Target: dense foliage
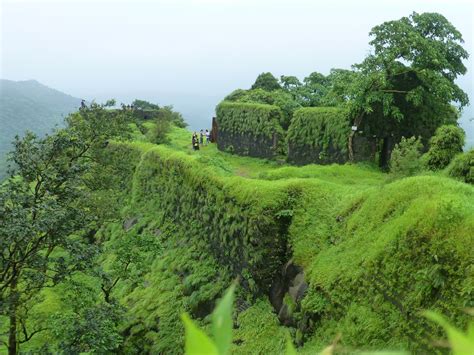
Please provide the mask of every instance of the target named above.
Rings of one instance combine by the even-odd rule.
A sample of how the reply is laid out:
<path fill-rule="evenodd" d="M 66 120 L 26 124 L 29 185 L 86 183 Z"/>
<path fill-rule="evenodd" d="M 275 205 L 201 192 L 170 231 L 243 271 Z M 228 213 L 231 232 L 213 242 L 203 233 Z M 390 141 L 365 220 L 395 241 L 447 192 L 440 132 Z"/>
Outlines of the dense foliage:
<path fill-rule="evenodd" d="M 232 272 L 239 269 L 239 261 L 232 256 L 234 250 L 249 250 L 271 245 L 270 255 L 286 255 L 271 244 L 252 245 L 240 248 L 236 237 L 251 238 L 256 234 L 240 227 L 230 211 L 242 201 L 249 202 L 239 210 L 243 216 L 259 206 L 256 216 L 268 211 L 266 217 L 278 224 L 290 222 L 288 236 L 295 260 L 304 267 L 310 287 L 306 296 L 293 312 L 298 335 L 309 353 L 324 347 L 340 329 L 345 335 L 341 344 L 360 347 L 411 347 L 415 349 L 429 349 L 428 334 L 439 335 L 424 319 L 413 315 L 420 309 L 435 308 L 451 314 L 458 325 L 466 319 L 459 310 L 470 303 L 469 250 L 472 246 L 472 191 L 466 186 L 436 177 L 419 177 L 373 189 L 365 189 L 358 184 L 356 197 L 350 185 L 333 185 L 338 181 L 307 178 L 296 181 L 285 178 L 275 181 L 256 181 L 232 177 L 214 180 L 212 170 L 194 165 L 193 158 L 165 149 L 156 148 L 145 153 L 134 180 L 136 205 L 145 207 L 142 212 L 155 210 L 167 216 L 179 214 L 177 221 L 187 221 L 177 230 L 189 250 L 193 245 L 219 265 L 220 273 L 231 277 Z M 142 314 L 151 328 L 153 317 L 161 317 L 162 333 L 153 330 L 154 349 L 164 351 L 171 338 L 162 336 L 182 331 L 177 317 L 171 324 L 167 322 L 176 307 L 176 302 L 166 306 L 162 303 L 150 314 Z M 164 259 L 161 269 L 154 269 L 151 289 L 144 288 L 134 299 L 153 304 L 152 297 L 172 279 L 180 289 L 179 277 L 169 272 L 170 265 L 180 273 L 177 261 L 183 258 L 182 251 L 172 259 Z M 258 291 L 263 269 L 273 275 L 271 258 L 266 256 L 266 262 L 244 276 L 244 289 L 252 294 Z M 200 319 L 200 307 L 191 306 L 184 292 L 183 299 L 182 308 Z M 201 268 L 186 267 L 194 273 L 209 270 L 205 279 L 218 277 L 201 261 Z M 212 185 L 216 185 L 216 190 L 232 194 L 223 200 L 213 198 Z M 219 240 L 207 235 L 209 224 L 219 230 Z M 218 295 L 225 283 L 220 277 L 213 290 L 212 295 Z M 258 344 L 245 337 L 246 347 L 267 347 L 266 343 Z M 211 205 L 214 210 L 226 210 L 220 217 L 210 210 Z M 145 202 L 155 195 L 166 197 L 155 201 Z M 195 292 L 205 298 L 201 283 Z M 259 231 L 267 228 L 260 222 L 247 225 L 259 225 Z M 218 256 L 224 244 L 228 254 Z M 263 207 L 271 201 L 273 208 Z M 345 312 L 337 311 L 346 304 Z M 386 325 L 386 318 L 391 319 L 390 326 Z M 260 255 L 253 250 L 248 255 Z M 465 242 L 456 243 L 459 237 Z M 142 313 L 134 307 L 137 315 Z M 215 216 L 208 221 L 206 216 Z"/>
<path fill-rule="evenodd" d="M 278 81 L 270 72 L 265 72 L 267 73 L 261 73 L 257 78 L 255 82 L 252 86 L 251 89 L 262 89 L 267 91 L 271 91 L 281 89 L 280 85 Z"/>
<path fill-rule="evenodd" d="M 334 106 L 347 108 L 349 113 L 348 127 L 355 126 L 358 130 L 351 131 L 347 137 L 348 157 L 351 162 L 355 160 L 354 148 L 355 134 L 363 135 L 369 143 L 378 146 L 379 165 L 387 167 L 391 151 L 396 143 L 403 137 L 421 137 L 421 141 L 426 147 L 430 138 L 438 127 L 445 124 L 455 124 L 462 110 L 469 102 L 467 95 L 455 82 L 456 78 L 466 73 L 466 68 L 462 61 L 468 58 L 468 52 L 462 47 L 463 39 L 461 33 L 442 15 L 435 13 L 427 13 L 419 14 L 415 12 L 408 16 L 376 26 L 370 31 L 372 51 L 362 63 L 353 65 L 352 70 L 334 69 L 326 76 L 314 71 L 301 82 L 294 76 L 281 75 L 279 83 L 271 73 L 261 74 L 250 90 L 237 90 L 228 96 L 225 100 L 267 103 L 279 106 L 285 114 L 283 128 L 288 128 L 293 118 L 293 113 L 299 106 L 306 107 Z M 259 88 L 263 93 L 252 93 Z"/>
<path fill-rule="evenodd" d="M 94 180 L 89 180 L 89 209 L 101 219 L 90 221 L 97 232 L 76 240 L 85 242 L 93 253 L 82 266 L 50 289 L 41 291 L 30 304 L 26 324 L 27 332 L 41 330 L 21 346 L 25 350 L 142 353 L 182 353 L 184 328 L 179 315 L 185 311 L 206 330 L 216 301 L 237 275 L 241 280 L 236 295 L 236 323 L 234 353 L 281 352 L 284 348 L 286 328 L 304 353 L 316 353 L 331 343 L 336 333 L 343 332 L 340 347 L 379 348 L 407 348 L 423 351 L 433 350 L 427 339 L 442 333 L 415 314 L 424 309 L 435 309 L 451 316 L 456 326 L 464 326 L 466 318 L 459 309 L 470 306 L 472 293 L 469 251 L 474 247 L 471 232 L 474 225 L 471 187 L 439 177 L 417 177 L 385 184 L 381 173 L 356 166 L 335 166 L 279 167 L 273 163 L 227 155 L 210 146 L 192 154 L 189 147 L 189 132 L 174 127 L 168 134 L 167 147 L 143 142 L 138 135 L 133 143 L 111 142 L 95 156 L 102 163 L 94 169 Z M 284 265 L 291 259 L 303 268 L 308 288 L 303 298 L 295 302 L 287 292 L 284 298 L 291 310 L 288 328 L 282 327 L 267 297 Z"/>
<path fill-rule="evenodd" d="M 375 27 L 371 31 L 373 52 L 361 63 L 354 66 L 353 80 L 343 91 L 349 99 L 348 103 L 356 126 L 362 126 L 366 133 L 388 140 L 394 135 L 397 141 L 402 136 L 421 136 L 425 144 L 437 128 L 444 124 L 454 124 L 458 117 L 458 110 L 452 107 L 452 103 L 456 103 L 461 108 L 468 104 L 468 97 L 454 81 L 457 77 L 467 72 L 462 60 L 468 59 L 468 54 L 462 46 L 463 40 L 458 30 L 442 15 L 435 13 L 427 13 L 419 14 L 415 12 L 411 15 L 394 21 L 389 21 Z M 389 148 L 382 152 L 382 165 L 388 161 Z"/>
<path fill-rule="evenodd" d="M 314 72 L 301 83 L 293 76 L 282 76 L 280 82 L 268 72 L 260 75 L 251 90 L 236 90 L 217 106 L 218 133 L 233 135 L 250 143 L 264 136 L 266 144 L 286 135 L 291 149 L 316 150 L 321 160 L 336 151 L 351 155 L 355 134 L 380 137 L 387 152 L 391 149 L 386 140 L 418 132 L 421 138 L 402 139 L 392 154 L 392 178 L 369 166 L 345 165 L 290 167 L 283 163 L 229 155 L 210 145 L 194 152 L 190 147 L 190 132 L 182 128 L 182 117 L 169 108 L 136 100 L 133 107 L 114 110 L 94 103 L 67 117 L 66 127 L 42 139 L 31 133 L 16 141 L 12 158 L 17 168 L 0 188 L 0 338 L 10 353 L 64 353 L 181 354 L 200 347 L 211 353 L 283 353 L 288 332 L 300 353 L 316 354 L 337 338 L 340 351 L 393 349 L 432 354 L 443 331 L 422 315 L 427 310 L 449 315 L 450 323 L 464 329 L 470 317 L 462 310 L 474 307 L 473 261 L 474 237 L 474 187 L 463 182 L 472 182 L 473 152 L 458 154 L 463 141 L 462 131 L 453 126 L 439 128 L 426 156 L 433 165 L 447 170 L 398 179 L 418 172 L 421 144 L 440 124 L 454 121 L 458 112 L 450 104 L 466 105 L 467 99 L 453 81 L 466 71 L 461 60 L 467 57 L 456 29 L 439 14 L 413 14 L 409 17 L 383 24 L 372 29 L 374 52 L 352 71 L 334 70 L 327 77 Z M 236 279 L 238 285 L 219 302 L 219 298 Z M 451 329 L 447 334 L 469 345 L 462 336 Z M 232 315 L 229 308 L 234 294 L 236 307 Z M 428 312 L 443 327 L 448 323 Z"/>
<path fill-rule="evenodd" d="M 437 129 L 435 135 L 430 139 L 428 151 L 424 157 L 427 168 L 433 170 L 437 170 L 444 169 L 451 161 L 454 157 L 456 155 L 463 151 L 465 136 L 464 131 L 459 127 L 452 125 L 448 125 L 446 126 L 442 126 Z"/>
<path fill-rule="evenodd" d="M 133 108 L 139 110 L 159 110 L 160 108 L 160 106 L 156 104 L 152 103 L 149 102 L 145 100 L 135 99 L 132 103 Z"/>
<path fill-rule="evenodd" d="M 133 113 L 133 115 L 136 119 L 135 123 L 137 123 L 142 129 L 143 125 L 143 121 L 151 120 L 155 120 L 155 123 L 162 125 L 166 123 L 171 123 L 176 126 L 184 128 L 188 126 L 180 112 L 174 111 L 173 106 L 169 105 L 160 107 L 159 105 L 151 103 L 147 101 L 135 99 L 130 107 L 122 104 L 122 108 L 126 110 L 131 110 Z"/>
<path fill-rule="evenodd" d="M 301 107 L 301 106 L 298 102 L 294 100 L 291 94 L 283 90 L 266 91 L 262 89 L 255 89 L 253 90 L 237 90 L 226 97 L 225 101 L 241 102 L 250 103 L 272 105 L 279 107 L 282 111 L 282 115 L 279 122 L 283 129 L 287 129 L 290 123 L 295 110 Z"/>
<path fill-rule="evenodd" d="M 48 287 L 53 287 L 77 272 L 86 269 L 97 248 L 87 242 L 87 237 L 100 221 L 100 215 L 90 214 L 91 205 L 88 196 L 90 184 L 94 184 L 95 177 L 90 175 L 101 164 L 95 154 L 111 138 L 125 137 L 127 133 L 127 116 L 124 112 L 108 111 L 105 107 L 93 104 L 66 118 L 66 127 L 42 139 L 29 132 L 23 139 L 17 138 L 11 158 L 15 168 L 10 179 L 0 187 L 0 246 L 1 250 L 0 259 L 0 315 L 8 318 L 8 349 L 10 354 L 16 353 L 19 343 L 27 342 L 36 334 L 45 330 L 45 325 L 33 330 L 28 325 L 29 311 L 41 297 L 41 292 Z M 18 338 L 17 330 L 21 324 L 22 338 Z"/>

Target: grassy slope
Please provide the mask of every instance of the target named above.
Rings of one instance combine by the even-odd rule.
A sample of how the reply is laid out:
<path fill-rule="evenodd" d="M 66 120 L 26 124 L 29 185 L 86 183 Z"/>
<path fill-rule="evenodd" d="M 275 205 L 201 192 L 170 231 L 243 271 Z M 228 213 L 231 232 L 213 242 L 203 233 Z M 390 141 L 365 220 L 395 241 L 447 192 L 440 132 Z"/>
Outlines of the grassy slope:
<path fill-rule="evenodd" d="M 369 167 L 345 165 L 292 167 L 279 165 L 274 162 L 230 155 L 216 150 L 213 144 L 197 152 L 191 151 L 188 131 L 175 128 L 170 135 L 169 147 L 173 149 L 173 153 L 164 150 L 156 153 L 175 155 L 169 159 L 187 159 L 206 176 L 218 176 L 245 186 L 275 186 L 286 191 L 292 189 L 299 192 L 292 206 L 293 219 L 288 233 L 295 261 L 304 267 L 311 290 L 303 302 L 301 314 L 312 315 L 311 332 L 305 336 L 305 348 L 309 353 L 329 343 L 339 330 L 344 333 L 342 343 L 351 346 L 372 348 L 391 347 L 407 347 L 422 349 L 429 347 L 427 337 L 436 333 L 417 312 L 426 308 L 435 308 L 443 312 L 449 312 L 459 325 L 466 321 L 460 309 L 469 304 L 473 292 L 472 257 L 469 252 L 473 248 L 474 212 L 474 188 L 439 176 L 421 176 L 388 183 L 384 175 Z M 239 334 L 248 334 L 242 346 L 256 349 L 270 344 L 257 344 L 252 340 L 256 330 L 249 328 L 246 332 L 240 328 Z M 391 302 L 399 296 L 398 302 Z M 393 323 L 387 325 L 387 318 Z"/>
<path fill-rule="evenodd" d="M 140 222 L 128 232 L 123 231 L 120 224 L 111 224 L 101 232 L 104 238 L 135 238 L 154 235 L 158 227 L 166 237 L 163 241 L 163 253 L 150 265 L 150 269 L 139 283 L 122 281 L 114 294 L 127 308 L 127 320 L 123 327 L 129 335 L 123 347 L 131 353 L 139 346 L 151 352 L 179 353 L 182 342 L 181 312 L 188 311 L 205 326 L 207 319 L 199 316 L 201 308 L 211 305 L 237 273 L 242 272 L 244 289 L 238 297 L 245 310 L 237 315 L 234 353 L 281 353 L 284 348 L 283 336 L 288 329 L 280 326 L 267 297 L 261 293 L 265 283 L 251 284 L 274 258 L 279 240 L 287 239 L 295 262 L 303 266 L 310 290 L 293 316 L 305 331 L 290 329 L 294 336 L 305 341 L 301 352 L 311 354 L 330 344 L 338 332 L 342 333 L 341 343 L 348 349 L 406 348 L 427 352 L 431 336 L 439 337 L 439 329 L 431 328 L 418 313 L 424 309 L 435 309 L 446 314 L 458 325 L 463 326 L 466 319 L 460 309 L 473 305 L 474 283 L 472 252 L 474 248 L 474 187 L 438 176 L 420 176 L 388 183 L 385 175 L 368 166 L 345 165 L 292 167 L 258 159 L 230 155 L 216 150 L 213 144 L 196 152 L 191 149 L 189 132 L 175 127 L 169 135 L 169 144 L 160 147 L 146 142 L 137 130 L 134 143 L 117 143 L 110 146 L 111 164 L 120 180 L 124 198 L 122 217 L 139 216 Z M 238 255 L 251 264 L 257 262 L 258 268 L 238 268 Z M 286 231 L 280 231 L 282 214 L 292 216 Z M 274 242 L 258 243 L 269 237 L 274 236 Z M 229 251 L 222 259 L 218 250 Z M 105 260 L 114 259 L 115 255 L 106 255 Z"/>

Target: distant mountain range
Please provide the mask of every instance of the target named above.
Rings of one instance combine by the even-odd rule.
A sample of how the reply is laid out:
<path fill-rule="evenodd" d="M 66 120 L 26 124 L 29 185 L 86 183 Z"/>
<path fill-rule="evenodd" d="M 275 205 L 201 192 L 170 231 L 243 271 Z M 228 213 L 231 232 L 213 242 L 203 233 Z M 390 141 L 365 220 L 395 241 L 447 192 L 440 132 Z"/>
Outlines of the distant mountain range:
<path fill-rule="evenodd" d="M 12 149 L 11 143 L 16 135 L 22 136 L 26 130 L 42 135 L 48 132 L 57 125 L 62 124 L 64 118 L 67 114 L 76 110 L 80 105 L 81 99 L 73 97 L 54 89 L 48 87 L 35 80 L 21 81 L 15 81 L 0 79 L 0 178 L 4 176 L 6 165 L 6 153 Z"/>

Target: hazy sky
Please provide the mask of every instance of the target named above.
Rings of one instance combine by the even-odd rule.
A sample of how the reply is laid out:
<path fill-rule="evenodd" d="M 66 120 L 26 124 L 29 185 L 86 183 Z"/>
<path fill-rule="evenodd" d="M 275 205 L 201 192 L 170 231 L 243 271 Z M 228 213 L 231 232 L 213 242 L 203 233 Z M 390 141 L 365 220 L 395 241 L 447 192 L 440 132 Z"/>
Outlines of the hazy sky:
<path fill-rule="evenodd" d="M 95 1 L 51 1 L 1 0 L 1 77 L 14 80 L 35 79 L 49 86 L 81 98 L 102 100 L 113 97 L 123 102 L 139 97 L 165 104 L 174 103 L 192 121 L 211 114 L 217 101 L 235 88 L 248 88 L 260 72 L 270 71 L 276 75 L 295 75 L 302 78 L 314 70 L 327 74 L 332 67 L 349 68 L 351 64 L 362 61 L 370 49 L 368 33 L 372 27 L 387 20 L 397 19 L 413 12 L 441 12 L 463 33 L 466 49 L 473 55 L 473 6 L 470 1 L 452 0 L 369 1 L 241 0 Z M 458 82 L 469 93 L 473 102 L 473 61 L 466 62 L 470 73 Z"/>

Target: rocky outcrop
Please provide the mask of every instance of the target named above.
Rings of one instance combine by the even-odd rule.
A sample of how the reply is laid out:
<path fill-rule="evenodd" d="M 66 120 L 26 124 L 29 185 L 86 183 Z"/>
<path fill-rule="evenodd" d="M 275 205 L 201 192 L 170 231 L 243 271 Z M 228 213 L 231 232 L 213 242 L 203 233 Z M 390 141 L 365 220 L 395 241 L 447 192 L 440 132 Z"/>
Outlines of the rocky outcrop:
<path fill-rule="evenodd" d="M 296 320 L 293 316 L 294 312 L 299 310 L 299 306 L 308 288 L 308 284 L 305 280 L 303 268 L 295 264 L 290 260 L 282 269 L 281 273 L 272 286 L 269 297 L 270 301 L 276 312 L 281 323 L 282 324 L 288 326 L 296 326 Z"/>

